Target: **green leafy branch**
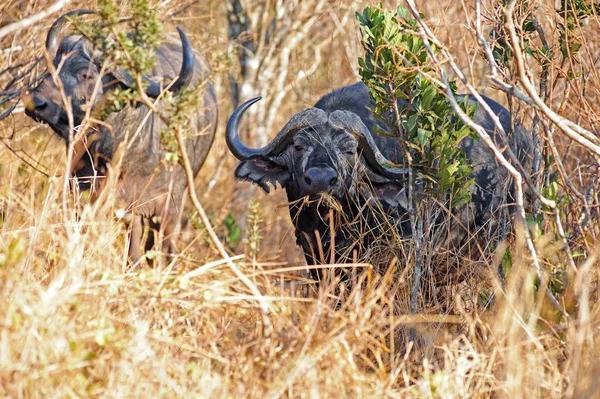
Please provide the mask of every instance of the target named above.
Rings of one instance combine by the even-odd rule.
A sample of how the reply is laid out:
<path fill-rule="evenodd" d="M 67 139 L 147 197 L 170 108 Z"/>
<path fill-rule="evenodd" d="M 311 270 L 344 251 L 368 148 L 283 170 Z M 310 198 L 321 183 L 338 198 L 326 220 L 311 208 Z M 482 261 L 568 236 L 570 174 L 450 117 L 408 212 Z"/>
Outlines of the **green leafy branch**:
<path fill-rule="evenodd" d="M 374 112 L 388 127 L 392 135 L 398 139 L 407 151 L 405 162 L 409 162 L 421 179 L 422 192 L 416 195 L 430 195 L 439 198 L 449 198 L 451 208 L 471 200 L 469 188 L 474 182 L 468 177 L 472 169 L 459 144 L 466 137 L 474 133 L 456 116 L 443 91 L 438 85 L 434 70 L 421 37 L 416 33 L 417 22 L 409 16 L 408 11 L 400 6 L 394 13 L 380 7 L 368 7 L 356 15 L 362 30 L 362 44 L 366 55 L 359 59 L 360 74 L 375 103 Z M 469 107 L 466 96 L 461 106 L 471 116 L 476 106 Z M 451 91 L 456 94 L 456 84 L 451 81 Z"/>
<path fill-rule="evenodd" d="M 98 12 L 102 23 L 84 23 L 75 18 L 71 19 L 77 31 L 90 40 L 98 51 L 101 64 L 110 56 L 110 61 L 116 66 L 128 71 L 134 78 L 131 87 L 123 89 L 117 87 L 107 98 L 107 110 L 121 110 L 125 104 L 134 102 L 138 99 L 140 91 L 146 87 L 138 87 L 138 80 L 144 85 L 144 81 L 138 78 L 155 67 L 155 51 L 161 43 L 163 27 L 156 12 L 146 0 L 132 0 L 131 5 L 131 17 L 124 22 L 120 17 L 120 8 L 115 0 L 99 0 L 98 5 Z"/>

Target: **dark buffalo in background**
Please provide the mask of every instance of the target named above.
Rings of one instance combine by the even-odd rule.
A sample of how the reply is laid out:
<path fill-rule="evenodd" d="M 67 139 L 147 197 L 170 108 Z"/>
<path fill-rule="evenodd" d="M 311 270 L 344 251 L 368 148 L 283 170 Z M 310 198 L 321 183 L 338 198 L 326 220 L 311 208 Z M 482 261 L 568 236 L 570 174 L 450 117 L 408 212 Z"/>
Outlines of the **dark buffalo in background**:
<path fill-rule="evenodd" d="M 181 206 L 187 183 L 183 167 L 177 164 L 173 175 L 164 164 L 166 150 L 161 143 L 161 133 L 167 125 L 154 112 L 145 120 L 150 108 L 140 103 L 125 105 L 120 111 L 109 113 L 102 123 L 87 131 L 86 145 L 75 146 L 75 161 L 71 168 L 80 190 L 98 189 L 118 146 L 126 139 L 133 142 L 125 151 L 116 190 L 118 196 L 117 203 L 133 213 L 133 219 L 130 253 L 133 262 L 140 258 L 140 242 L 142 235 L 142 217 L 149 218 L 167 216 L 162 222 L 167 236 L 173 233 L 180 218 Z M 178 28 L 180 40 L 169 38 L 155 51 L 156 63 L 150 75 L 144 77 L 149 84 L 146 94 L 152 98 L 158 97 L 163 89 L 158 82 L 166 78 L 177 79 L 169 89 L 176 94 L 182 89 L 195 87 L 201 83 L 205 88 L 202 93 L 201 106 L 187 124 L 188 131 L 187 150 L 194 176 L 198 173 L 207 156 L 215 134 L 218 110 L 212 83 L 208 80 L 210 69 L 205 59 L 193 50 L 183 30 Z M 78 10 L 64 15 L 57 20 L 48 32 L 46 46 L 57 72 L 65 94 L 70 98 L 75 131 L 81 125 L 89 106 L 93 109 L 101 103 L 103 95 L 118 86 L 127 87 L 133 83 L 133 78 L 128 72 L 114 67 L 100 77 L 101 66 L 99 56 L 90 41 L 81 35 L 71 34 L 61 40 L 60 36 L 69 16 L 96 13 L 88 10 Z M 75 135 L 70 128 L 67 111 L 59 89 L 49 74 L 38 85 L 24 96 L 26 114 L 36 120 L 47 124 L 66 141 Z M 102 79 L 102 87 L 98 96 L 92 96 L 97 79 Z M 156 108 L 165 109 L 160 101 Z M 168 213 L 163 214 L 168 203 Z"/>
<path fill-rule="evenodd" d="M 326 193 L 336 199 L 335 212 L 344 214 L 344 218 L 335 222 L 335 243 L 336 261 L 351 262 L 356 258 L 352 250 L 358 250 L 358 261 L 369 260 L 386 233 L 381 227 L 381 214 L 402 237 L 410 237 L 405 187 L 406 171 L 390 165 L 402 164 L 401 148 L 397 139 L 376 134 L 376 128 L 386 129 L 383 123 L 372 114 L 374 104 L 364 84 L 358 83 L 334 91 L 320 99 L 313 107 L 299 112 L 290 120 L 270 143 L 259 149 L 249 148 L 241 142 L 238 133 L 238 124 L 245 111 L 260 98 L 253 99 L 241 105 L 230 118 L 227 129 L 227 143 L 230 150 L 241 162 L 235 171 L 236 178 L 256 183 L 267 192 L 278 184 L 286 190 L 291 218 L 294 225 L 298 245 L 302 247 L 308 264 L 328 263 L 331 247 L 329 207 L 327 201 L 319 201 L 320 194 Z M 509 174 L 498 162 L 484 143 L 469 136 L 460 143 L 473 168 L 471 176 L 475 183 L 470 190 L 472 198 L 470 202 L 452 210 L 453 216 L 444 218 L 450 224 L 439 227 L 442 238 L 437 244 L 441 248 L 452 250 L 460 247 L 472 238 L 473 232 L 484 231 L 488 238 L 500 227 L 499 216 L 503 210 L 514 211 L 513 188 Z M 531 134 L 517 123 L 509 139 L 509 144 L 525 168 L 530 164 Z M 495 143 L 500 144 L 493 122 L 487 113 L 479 106 L 473 117 L 474 121 L 484 127 Z M 510 114 L 503 106 L 487 98 L 483 98 L 498 117 L 506 132 L 510 132 Z"/>

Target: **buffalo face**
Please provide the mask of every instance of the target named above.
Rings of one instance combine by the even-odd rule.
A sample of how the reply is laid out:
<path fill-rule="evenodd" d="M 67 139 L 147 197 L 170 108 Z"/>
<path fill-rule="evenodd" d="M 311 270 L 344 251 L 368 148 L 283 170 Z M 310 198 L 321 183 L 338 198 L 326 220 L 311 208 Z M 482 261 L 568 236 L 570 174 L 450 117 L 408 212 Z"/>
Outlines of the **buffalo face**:
<path fill-rule="evenodd" d="M 80 36 L 72 35 L 63 40 L 53 61 L 63 92 L 69 97 L 74 125 L 80 124 L 85 115 L 87 107 L 93 107 L 100 96 L 96 96 L 96 100 L 92 98 L 95 84 L 99 74 L 97 65 L 94 61 L 89 42 Z M 69 121 L 61 91 L 50 74 L 46 74 L 38 86 L 28 92 L 24 100 L 25 104 L 25 113 L 38 122 L 45 122 L 57 133 L 67 141 L 69 137 Z M 109 79 L 108 75 L 104 80 Z"/>
<path fill-rule="evenodd" d="M 268 184 L 279 185 L 286 190 L 291 201 L 307 196 L 315 197 L 321 194 L 329 194 L 338 199 L 342 199 L 347 191 L 351 189 L 355 170 L 357 151 L 357 141 L 350 133 L 339 126 L 334 126 L 327 120 L 302 129 L 295 134 L 288 147 L 278 154 L 274 155 L 258 155 L 242 162 L 236 170 L 236 177 L 257 183 L 269 193 L 270 189 Z"/>
<path fill-rule="evenodd" d="M 370 132 L 358 115 L 346 110 L 337 110 L 329 112 L 316 108 L 310 108 L 300 112 L 293 117 L 270 143 L 261 149 L 253 149 L 246 146 L 241 142 L 237 131 L 239 120 L 248 107 L 260 99 L 256 98 L 243 104 L 231 116 L 228 126 L 226 139 L 230 150 L 241 162 L 236 171 L 236 177 L 256 183 L 269 193 L 271 186 L 279 185 L 285 189 L 291 202 L 306 196 L 312 197 L 322 194 L 328 194 L 339 200 L 345 200 L 348 194 L 355 191 L 358 183 L 366 181 L 379 187 L 383 184 L 395 182 L 405 176 L 406 170 L 396 167 L 382 155 L 375 144 Z"/>
<path fill-rule="evenodd" d="M 385 263 L 390 251 L 397 251 L 398 241 L 410 237 L 412 233 L 407 197 L 408 173 L 389 159 L 402 164 L 402 149 L 396 138 L 370 133 L 378 127 L 384 129 L 370 110 L 374 105 L 364 84 L 360 83 L 338 89 L 320 99 L 315 106 L 296 114 L 269 144 L 259 149 L 247 148 L 238 137 L 238 124 L 243 112 L 259 99 L 251 100 L 238 108 L 229 119 L 226 137 L 229 149 L 241 162 L 236 171 L 236 177 L 254 182 L 269 192 L 271 186 L 281 185 L 288 194 L 290 215 L 295 227 L 297 243 L 302 246 L 308 264 L 380 259 Z M 473 247 L 482 248 L 472 240 L 474 234 L 485 240 L 496 236 L 512 211 L 512 183 L 507 171 L 499 166 L 497 159 L 484 142 L 467 137 L 460 144 L 473 168 L 470 177 L 475 183 L 469 187 L 472 200 L 452 209 L 450 218 L 443 198 L 430 203 L 427 235 L 433 248 L 440 252 L 468 253 Z M 527 169 L 531 151 L 531 135 L 517 123 L 507 143 L 496 133 L 496 124 L 483 107 L 477 107 L 472 120 L 483 127 L 498 148 L 510 146 L 517 152 L 518 161 Z M 506 131 L 511 127 L 510 113 L 498 103 L 483 97 Z M 318 278 L 318 270 L 313 276 Z"/>
<path fill-rule="evenodd" d="M 104 93 L 113 89 L 116 84 L 129 87 L 135 82 L 130 73 L 114 65 L 108 65 L 107 71 L 100 77 L 100 54 L 96 53 L 91 42 L 80 35 L 69 35 L 60 41 L 60 35 L 69 17 L 97 13 L 89 10 L 76 10 L 63 15 L 55 21 L 48 33 L 46 41 L 46 49 L 52 61 L 59 83 L 48 72 L 35 88 L 27 92 L 24 97 L 25 113 L 37 121 L 46 123 L 65 140 L 69 139 L 70 127 L 66 105 L 70 104 L 74 127 L 81 124 L 88 109 L 96 106 Z M 190 42 L 181 28 L 177 28 L 182 42 L 182 65 L 175 82 L 170 85 L 169 91 L 178 91 L 188 86 L 192 79 L 195 60 Z M 150 98 L 157 98 L 163 90 L 163 85 L 144 77 L 148 85 L 146 93 Z M 97 80 L 101 79 L 98 93 L 94 93 Z"/>

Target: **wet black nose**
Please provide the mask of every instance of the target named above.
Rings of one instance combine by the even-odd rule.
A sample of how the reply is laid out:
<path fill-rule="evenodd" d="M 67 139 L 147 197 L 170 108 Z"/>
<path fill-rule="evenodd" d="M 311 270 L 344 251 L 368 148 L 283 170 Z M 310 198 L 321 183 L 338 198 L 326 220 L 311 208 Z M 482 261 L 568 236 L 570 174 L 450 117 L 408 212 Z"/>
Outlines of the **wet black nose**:
<path fill-rule="evenodd" d="M 39 122 L 44 122 L 54 126 L 59 122 L 63 115 L 62 108 L 55 103 L 48 99 L 38 93 L 26 93 L 22 97 L 26 115 Z"/>
<path fill-rule="evenodd" d="M 47 107 L 47 102 L 43 99 L 38 97 L 33 96 L 33 104 L 36 110 L 42 110 Z"/>
<path fill-rule="evenodd" d="M 304 175 L 304 181 L 310 194 L 329 191 L 335 187 L 338 181 L 338 176 L 337 172 L 333 169 L 328 167 L 312 167 L 307 170 Z"/>
<path fill-rule="evenodd" d="M 25 113 L 30 116 L 35 117 L 39 116 L 38 113 L 43 110 L 47 109 L 47 101 L 40 97 L 32 95 L 28 93 L 23 96 L 23 101 L 25 108 Z"/>

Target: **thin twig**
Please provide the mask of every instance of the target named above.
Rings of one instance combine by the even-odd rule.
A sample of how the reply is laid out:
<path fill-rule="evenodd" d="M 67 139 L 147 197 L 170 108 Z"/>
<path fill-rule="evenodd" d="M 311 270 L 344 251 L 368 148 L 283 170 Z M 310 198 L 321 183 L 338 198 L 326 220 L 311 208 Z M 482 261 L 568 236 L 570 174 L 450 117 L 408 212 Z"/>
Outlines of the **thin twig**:
<path fill-rule="evenodd" d="M 27 160 L 25 158 L 18 154 L 18 150 L 13 149 L 11 146 L 6 143 L 6 139 L 1 137 L 0 136 L 0 140 L 5 147 L 24 163 L 31 168 L 36 171 L 48 178 L 50 177 L 49 174 L 41 170 L 32 164 Z M 24 153 L 26 154 L 23 150 L 19 150 Z M 0 119 L 2 119 L 1 116 L 0 114 Z"/>
<path fill-rule="evenodd" d="M 600 159 L 600 145 L 595 143 L 600 143 L 600 140 L 594 134 L 569 120 L 557 114 L 546 105 L 538 95 L 536 90 L 527 75 L 525 65 L 523 54 L 515 27 L 513 15 L 516 0 L 510 0 L 504 10 L 506 21 L 506 26 L 510 34 L 511 41 L 519 75 L 519 80 L 529 96 L 540 110 L 570 138 L 583 146 L 593 153 L 597 159 Z"/>
<path fill-rule="evenodd" d="M 453 58 L 424 22 L 416 8 L 413 0 L 405 0 L 411 12 L 419 25 L 419 32 L 429 56 L 436 63 L 443 81 L 447 87 L 446 91 L 451 105 L 462 121 L 479 135 L 480 139 L 484 141 L 495 157 L 513 178 L 516 193 L 517 213 L 520 217 L 524 235 L 528 249 L 532 256 L 532 260 L 539 276 L 541 276 L 542 271 L 537 254 L 528 226 L 524 207 L 523 176 L 506 158 L 498 148 L 483 127 L 475 123 L 460 107 L 451 90 L 445 69 L 439 62 L 429 43 L 431 38 L 451 65 L 453 70 L 465 84 L 478 103 L 488 114 L 494 122 L 496 128 L 503 138 L 507 137 L 497 116 L 492 111 L 489 106 L 467 81 L 462 72 L 453 60 Z M 555 308 L 559 310 L 567 320 L 570 316 L 548 289 L 547 296 Z M 511 154 L 510 148 L 507 148 L 507 153 Z M 554 204 L 554 201 L 546 200 L 550 203 Z"/>
<path fill-rule="evenodd" d="M 189 196 L 205 227 L 213 243 L 234 274 L 240 279 L 253 294 L 260 306 L 262 312 L 263 328 L 263 332 L 265 336 L 269 336 L 272 331 L 272 326 L 268 314 L 269 314 L 268 303 L 254 283 L 235 265 L 211 225 L 210 220 L 207 215 L 197 196 L 194 184 L 194 175 L 186 148 L 185 140 L 182 135 L 181 129 L 175 129 L 176 136 L 178 141 L 182 162 L 187 178 Z"/>
<path fill-rule="evenodd" d="M 19 30 L 25 29 L 32 25 L 53 14 L 64 9 L 65 5 L 66 6 L 73 1 L 71 0 L 59 0 L 54 4 L 40 12 L 34 15 L 11 24 L 0 28 L 0 39 L 6 36 Z"/>

